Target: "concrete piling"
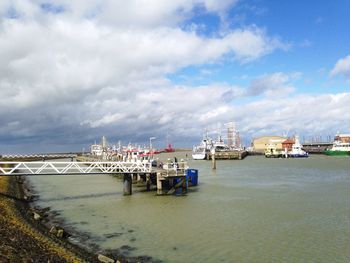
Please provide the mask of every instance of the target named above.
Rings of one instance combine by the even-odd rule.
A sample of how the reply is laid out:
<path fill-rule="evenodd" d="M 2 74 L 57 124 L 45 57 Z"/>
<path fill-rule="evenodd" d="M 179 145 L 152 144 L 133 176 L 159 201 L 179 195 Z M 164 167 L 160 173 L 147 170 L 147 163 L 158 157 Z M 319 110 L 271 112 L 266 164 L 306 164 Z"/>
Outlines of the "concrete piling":
<path fill-rule="evenodd" d="M 124 195 L 131 195 L 132 193 L 132 175 L 130 174 L 124 174 L 123 179 L 123 191 Z"/>
<path fill-rule="evenodd" d="M 147 174 L 146 177 L 146 190 L 149 191 L 151 190 L 151 183 L 150 174 Z"/>
<path fill-rule="evenodd" d="M 216 170 L 216 163 L 215 154 L 216 153 L 212 154 L 212 169 L 215 170 Z"/>
<path fill-rule="evenodd" d="M 157 175 L 157 193 L 158 195 L 162 195 L 163 194 L 162 183 L 161 177 L 161 173 L 158 172 Z"/>
<path fill-rule="evenodd" d="M 187 188 L 188 184 L 186 178 L 183 179 L 182 188 L 182 194 L 186 194 L 187 192 Z"/>

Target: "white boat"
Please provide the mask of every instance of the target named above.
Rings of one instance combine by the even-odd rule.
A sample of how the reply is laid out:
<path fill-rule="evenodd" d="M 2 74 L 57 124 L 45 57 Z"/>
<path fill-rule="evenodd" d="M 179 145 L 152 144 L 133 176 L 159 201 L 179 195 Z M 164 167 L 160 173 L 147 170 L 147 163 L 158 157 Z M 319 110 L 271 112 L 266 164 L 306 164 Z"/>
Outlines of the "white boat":
<path fill-rule="evenodd" d="M 332 146 L 331 148 L 326 150 L 325 153 L 326 155 L 335 156 L 349 156 L 350 154 L 350 143 L 348 142 L 334 141 Z"/>
<path fill-rule="evenodd" d="M 221 140 L 217 141 L 214 141 L 212 145 L 212 146 L 215 150 L 215 152 L 221 152 L 230 151 L 230 147 Z"/>
<path fill-rule="evenodd" d="M 204 160 L 206 157 L 206 152 L 207 152 L 205 147 L 198 146 L 193 148 L 192 157 L 195 160 Z"/>
<path fill-rule="evenodd" d="M 195 146 L 193 147 L 192 158 L 195 160 L 201 160 L 205 159 L 209 155 L 211 150 L 213 150 L 216 152 L 227 152 L 240 149 L 240 146 L 239 148 L 230 146 L 226 144 L 222 138 L 221 133 L 219 130 L 218 135 L 218 136 L 216 140 L 209 138 L 207 132 L 204 136 L 200 144 L 201 145 Z M 233 140 L 233 136 L 231 136 L 230 139 Z"/>
<path fill-rule="evenodd" d="M 94 143 L 96 144 L 91 145 L 90 147 L 90 151 L 91 155 L 98 156 L 102 156 L 103 152 L 103 148 L 102 145 L 98 144 Z"/>
<path fill-rule="evenodd" d="M 267 146 L 265 151 L 264 154 L 266 158 L 279 158 L 283 156 L 283 153 L 279 150 L 277 150 L 276 145 L 270 142 Z"/>
<path fill-rule="evenodd" d="M 308 153 L 303 150 L 302 151 L 302 146 L 299 141 L 299 137 L 297 136 L 295 136 L 295 142 L 292 146 L 292 150 L 287 153 L 288 157 L 295 158 L 299 158 L 308 157 Z"/>
<path fill-rule="evenodd" d="M 213 143 L 211 139 L 206 136 L 201 142 L 202 143 L 198 146 L 194 146 L 193 148 L 192 157 L 194 160 L 204 160 L 212 147 Z"/>

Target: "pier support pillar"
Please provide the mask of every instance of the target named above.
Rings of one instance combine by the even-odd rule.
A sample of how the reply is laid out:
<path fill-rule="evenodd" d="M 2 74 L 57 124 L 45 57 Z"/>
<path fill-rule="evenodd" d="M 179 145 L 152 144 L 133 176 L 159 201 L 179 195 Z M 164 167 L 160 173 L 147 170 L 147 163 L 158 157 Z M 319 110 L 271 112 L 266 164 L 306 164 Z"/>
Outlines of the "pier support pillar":
<path fill-rule="evenodd" d="M 186 176 L 184 179 L 183 177 L 182 190 L 182 194 L 186 194 L 187 192 L 187 188 L 188 184 L 187 180 L 188 180 Z"/>
<path fill-rule="evenodd" d="M 124 195 L 131 195 L 132 193 L 132 175 L 130 174 L 124 174 L 123 179 L 123 191 Z"/>
<path fill-rule="evenodd" d="M 151 181 L 150 174 L 147 174 L 146 177 L 146 190 L 149 191 L 150 191 L 151 187 Z"/>
<path fill-rule="evenodd" d="M 216 163 L 215 154 L 212 154 L 212 169 L 215 170 L 216 170 Z"/>
<path fill-rule="evenodd" d="M 157 173 L 157 193 L 158 195 L 162 195 L 163 194 L 162 183 L 161 177 L 161 173 Z"/>
<path fill-rule="evenodd" d="M 173 187 L 174 185 L 174 179 L 169 179 L 168 181 L 169 189 Z"/>

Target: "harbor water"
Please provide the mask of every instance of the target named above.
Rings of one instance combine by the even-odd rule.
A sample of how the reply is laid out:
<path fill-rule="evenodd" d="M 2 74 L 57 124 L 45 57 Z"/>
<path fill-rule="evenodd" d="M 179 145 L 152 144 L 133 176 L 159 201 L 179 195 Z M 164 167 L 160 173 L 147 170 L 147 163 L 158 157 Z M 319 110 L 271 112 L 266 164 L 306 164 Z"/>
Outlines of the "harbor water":
<path fill-rule="evenodd" d="M 35 190 L 40 196 L 36 204 L 42 207 L 49 207 L 58 214 L 57 219 L 62 221 L 65 227 L 79 232 L 79 242 L 93 246 L 97 249 L 115 249 L 129 256 L 151 256 L 153 261 L 172 262 L 338 262 L 350 262 L 350 158 L 314 155 L 309 158 L 301 159 L 268 159 L 261 156 L 249 156 L 241 161 L 217 161 L 217 170 L 212 170 L 210 161 L 189 161 L 190 167 L 199 169 L 199 185 L 191 189 L 186 196 L 156 196 L 156 192 L 141 192 L 134 184 L 132 196 L 123 196 L 123 188 L 122 181 L 109 175 L 60 176 L 34 176 L 28 177 Z M 162 158 L 173 157 L 173 153 Z M 184 153 L 177 158 L 185 158 Z"/>

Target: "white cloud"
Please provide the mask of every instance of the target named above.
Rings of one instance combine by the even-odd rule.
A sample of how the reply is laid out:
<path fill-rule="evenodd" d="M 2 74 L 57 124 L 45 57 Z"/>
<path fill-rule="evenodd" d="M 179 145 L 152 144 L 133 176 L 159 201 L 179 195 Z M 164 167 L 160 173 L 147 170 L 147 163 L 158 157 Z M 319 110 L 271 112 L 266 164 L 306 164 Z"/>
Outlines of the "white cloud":
<path fill-rule="evenodd" d="M 15 103 L 20 109 L 44 103 L 51 99 L 63 102 L 79 100 L 83 97 L 109 86 L 119 87 L 139 79 L 147 79 L 160 76 L 186 66 L 214 62 L 221 59 L 227 54 L 232 54 L 237 60 L 248 61 L 256 59 L 270 52 L 279 46 L 273 46 L 275 42 L 258 29 L 241 29 L 233 31 L 222 38 L 209 38 L 201 37 L 192 32 L 185 32 L 178 28 L 130 29 L 118 29 L 108 26 L 101 26 L 90 20 L 72 21 L 65 21 L 58 17 L 43 25 L 36 21 L 6 20 L 1 24 L 0 39 L 0 54 L 2 58 L 0 65 L 1 88 L 4 93 L 10 92 L 12 96 L 11 101 L 4 97 L 0 101 L 0 105 L 5 107 Z"/>
<path fill-rule="evenodd" d="M 292 81 L 298 79 L 302 74 L 297 72 L 288 74 L 279 72 L 268 75 L 265 75 L 255 79 L 251 82 L 246 92 L 246 95 L 251 96 L 256 96 L 264 94 L 271 97 L 278 97 L 286 95 L 290 93 L 294 92 L 295 88 L 292 84 Z"/>
<path fill-rule="evenodd" d="M 330 73 L 330 76 L 333 77 L 339 75 L 345 76 L 344 77 L 348 80 L 346 81 L 350 82 L 350 55 L 349 55 L 346 57 L 338 60 L 336 64 Z"/>
<path fill-rule="evenodd" d="M 10 10 L 15 11 L 21 17 L 25 19 L 35 19 L 40 20 L 48 14 L 43 13 L 44 5 L 49 13 L 55 13 L 54 10 L 61 10 L 60 15 L 65 18 L 70 18 L 77 19 L 88 18 L 93 19 L 99 23 L 112 25 L 116 27 L 140 27 L 173 26 L 185 20 L 192 15 L 194 8 L 201 7 L 206 11 L 222 15 L 231 9 L 239 0 L 223 0 L 219 1 L 207 0 L 174 0 L 170 1 L 154 0 L 131 0 L 127 1 L 117 0 L 92 0 L 88 1 L 82 0 L 55 0 L 51 1 L 37 0 L 4 0 L 0 5 L 0 14 L 6 14 Z"/>
<path fill-rule="evenodd" d="M 209 84 L 197 87 L 179 86 L 172 83 L 166 76 L 188 66 L 222 62 L 228 59 L 243 63 L 249 63 L 278 49 L 285 49 L 286 45 L 255 26 L 251 27 L 231 29 L 220 35 L 211 37 L 184 30 L 181 23 L 192 17 L 194 8 L 202 7 L 205 11 L 221 16 L 238 1 L 233 0 L 219 1 L 205 0 L 147 1 L 147 5 L 142 1 L 50 1 L 52 12 L 44 11 L 40 6 L 44 1 L 35 0 L 31 1 L 2 1 L 0 5 L 1 20 L 0 25 L 0 118 L 2 122 L 0 129 L 0 143 L 12 141 L 29 142 L 35 145 L 41 141 L 54 143 L 82 144 L 103 134 L 118 137 L 146 136 L 156 133 L 161 135 L 169 131 L 175 136 L 184 137 L 197 136 L 202 127 L 239 118 L 240 109 L 233 106 L 232 101 L 239 97 L 264 94 L 266 100 L 271 99 L 270 91 L 276 94 L 280 91 L 292 92 L 291 74 L 278 73 L 264 77 L 248 88 L 249 95 L 244 88 L 225 84 Z M 9 18 L 8 13 L 11 8 L 19 15 L 16 19 Z M 56 15 L 54 9 L 60 10 Z"/>
<path fill-rule="evenodd" d="M 280 134 L 284 131 L 290 131 L 307 134 L 320 134 L 320 133 L 333 135 L 337 130 L 344 131 L 350 130 L 350 93 L 341 93 L 337 94 L 309 95 L 298 95 L 289 97 L 281 98 L 277 100 L 270 98 L 263 99 L 257 102 L 249 103 L 238 109 L 241 120 L 241 125 L 244 133 L 248 133 L 254 136 L 270 133 Z"/>

